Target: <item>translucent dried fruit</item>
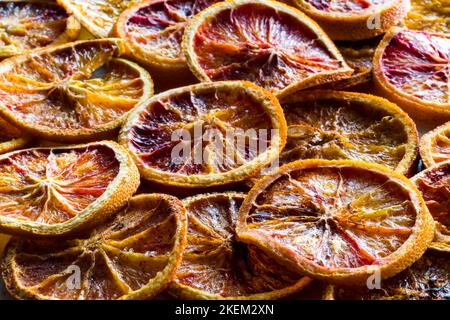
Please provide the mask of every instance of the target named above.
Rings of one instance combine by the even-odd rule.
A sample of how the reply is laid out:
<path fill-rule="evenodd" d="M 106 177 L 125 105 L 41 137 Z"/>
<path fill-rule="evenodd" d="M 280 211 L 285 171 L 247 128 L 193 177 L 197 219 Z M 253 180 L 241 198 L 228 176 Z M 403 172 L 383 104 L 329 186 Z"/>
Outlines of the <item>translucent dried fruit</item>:
<path fill-rule="evenodd" d="M 58 236 L 81 231 L 108 217 L 122 207 L 135 192 L 139 184 L 139 174 L 131 158 L 124 149 L 115 143 L 106 141 L 84 145 L 53 148 L 37 148 L 17 151 L 0 156 L 0 228 L 2 232 L 32 236 Z"/>
<path fill-rule="evenodd" d="M 153 94 L 153 85 L 149 74 L 137 64 L 118 58 L 122 52 L 121 41 L 117 39 L 103 39 L 77 42 L 34 52 L 9 59 L 0 65 L 0 114 L 13 124 L 33 134 L 48 140 L 67 141 L 81 141 L 97 139 L 107 136 L 121 125 L 128 112 L 141 101 L 148 99 Z"/>
<path fill-rule="evenodd" d="M 376 52 L 374 59 L 374 79 L 380 93 L 416 117 L 428 121 L 437 120 L 442 122 L 450 118 L 450 92 L 448 87 L 450 54 L 450 34 L 438 34 L 394 28 L 386 34 Z"/>
<path fill-rule="evenodd" d="M 386 280 L 381 283 L 379 289 L 375 288 L 371 290 L 366 287 L 330 287 L 326 299 L 341 300 L 446 300 L 450 299 L 450 253 L 430 249 L 421 258 L 410 267 L 394 277 Z"/>
<path fill-rule="evenodd" d="M 90 33 L 99 38 L 104 38 L 109 36 L 117 19 L 121 13 L 132 5 L 139 2 L 141 0 L 85 0 L 81 1 L 77 0 L 57 0 L 58 3 L 75 16 Z"/>
<path fill-rule="evenodd" d="M 75 40 L 78 36 L 80 31 L 80 24 L 74 17 L 70 15 L 61 7 L 50 1 L 30 0 L 22 1 L 0 1 L 0 59 L 23 53 L 27 51 L 37 49 L 51 45 L 61 44 Z"/>
<path fill-rule="evenodd" d="M 428 31 L 440 33 L 450 33 L 450 1 L 446 0 L 411 0 L 411 8 L 404 20 L 404 25 L 410 29 Z"/>
<path fill-rule="evenodd" d="M 450 122 L 449 122 L 429 132 L 423 136 L 420 141 L 420 154 L 424 163 L 425 163 L 426 167 L 431 167 L 438 163 L 450 160 Z"/>
<path fill-rule="evenodd" d="M 381 166 L 364 162 L 348 161 L 305 160 L 295 162 L 281 167 L 277 172 L 258 181 L 249 193 L 241 207 L 237 225 L 237 236 L 244 242 L 256 245 L 306 275 L 335 283 L 349 285 L 364 285 L 374 272 L 379 272 L 382 279 L 388 278 L 405 269 L 421 257 L 434 237 L 434 223 L 419 192 L 410 181 L 403 176 Z"/>
<path fill-rule="evenodd" d="M 134 110 L 123 127 L 119 137 L 119 142 L 130 151 L 144 178 L 161 184 L 191 188 L 198 187 L 208 187 L 233 183 L 247 179 L 264 166 L 270 164 L 279 154 L 285 143 L 286 133 L 286 123 L 278 100 L 270 93 L 248 82 L 237 81 L 206 83 L 179 88 L 164 92 L 154 97 Z"/>
<path fill-rule="evenodd" d="M 7 122 L 0 118 L 0 127 L 2 131 L 0 135 L 0 154 L 12 151 L 24 147 L 30 140 L 30 138 L 23 135 L 23 133 L 17 128 L 11 125 Z"/>
<path fill-rule="evenodd" d="M 303 11 L 317 22 L 329 35 L 333 40 L 355 40 L 368 39 L 384 33 L 391 27 L 397 25 L 405 16 L 410 8 L 410 0 L 294 0 L 294 3 Z"/>
<path fill-rule="evenodd" d="M 416 175 L 412 180 L 422 194 L 426 204 L 431 214 L 434 218 L 436 222 L 436 235 L 434 241 L 433 246 L 446 249 L 446 250 L 450 251 L 450 161 L 442 162 Z"/>
<path fill-rule="evenodd" d="M 352 72 L 330 39 L 314 22 L 297 10 L 274 1 L 234 0 L 224 2 L 204 10 L 188 23 L 183 41 L 183 49 L 189 66 L 194 74 L 202 81 L 235 80 L 247 80 L 280 95 L 321 84 L 335 81 L 350 76 Z"/>
<path fill-rule="evenodd" d="M 170 288 L 171 293 L 179 297 L 190 299 L 270 299 L 281 298 L 302 289 L 312 281 L 308 278 L 299 276 L 299 274 L 288 269 L 256 247 L 239 242 L 235 233 L 236 220 L 240 206 L 244 200 L 245 194 L 228 192 L 222 193 L 201 195 L 185 199 L 184 204 L 187 210 L 188 221 L 187 244 L 182 262 L 177 272 L 177 276 Z"/>
<path fill-rule="evenodd" d="M 386 100 L 370 95 L 355 93 L 332 91 L 314 91 L 291 95 L 281 101 L 288 126 L 288 136 L 286 145 L 280 156 L 280 163 L 285 164 L 293 161 L 312 158 L 333 160 L 344 159 L 365 161 L 383 165 L 402 174 L 410 174 L 414 167 L 418 152 L 418 137 L 414 122 L 399 108 Z"/>
<path fill-rule="evenodd" d="M 58 242 L 13 240 L 8 246 L 2 262 L 2 275 L 9 293 L 19 299 L 105 300 L 120 299 L 144 299 L 153 297 L 166 287 L 173 278 L 180 262 L 186 241 L 186 211 L 179 200 L 174 197 L 158 194 L 134 196 L 125 208 L 118 213 L 113 219 L 100 226 L 87 237 Z"/>

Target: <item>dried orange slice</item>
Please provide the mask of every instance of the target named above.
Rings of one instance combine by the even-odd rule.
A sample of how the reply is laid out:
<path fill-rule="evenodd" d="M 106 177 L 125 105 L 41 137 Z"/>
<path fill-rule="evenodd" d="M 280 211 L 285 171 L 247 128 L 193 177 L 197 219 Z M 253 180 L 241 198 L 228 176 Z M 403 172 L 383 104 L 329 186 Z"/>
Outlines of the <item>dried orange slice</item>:
<path fill-rule="evenodd" d="M 121 13 L 132 5 L 140 1 L 141 0 L 85 0 L 81 1 L 77 0 L 57 0 L 58 3 L 75 16 L 90 33 L 99 38 L 104 38 L 109 37 L 116 21 Z"/>
<path fill-rule="evenodd" d="M 375 96 L 365 94 L 335 91 L 312 91 L 292 95 L 285 98 L 281 101 L 288 127 L 287 143 L 280 157 L 281 164 L 285 164 L 296 160 L 316 158 L 321 159 L 336 160 L 340 159 L 359 160 L 383 165 L 402 174 L 410 174 L 415 168 L 415 163 L 418 153 L 418 135 L 414 122 L 400 108 L 386 100 Z"/>
<path fill-rule="evenodd" d="M 35 135 L 49 140 L 64 141 L 83 141 L 104 138 L 120 126 L 128 112 L 141 101 L 148 99 L 153 94 L 153 85 L 149 74 L 135 63 L 118 58 L 122 52 L 122 42 L 117 39 L 103 39 L 77 42 L 33 52 L 29 54 L 14 57 L 0 64 L 0 114 L 13 124 Z"/>
<path fill-rule="evenodd" d="M 447 123 L 433 130 L 422 136 L 420 143 L 420 154 L 424 163 L 427 167 L 431 167 L 438 163 L 450 160 L 450 122 Z"/>
<path fill-rule="evenodd" d="M 450 299 L 450 281 L 449 277 L 450 271 L 450 252 L 446 252 L 429 249 L 420 259 L 407 269 L 394 277 L 380 283 L 379 289 L 369 289 L 366 287 L 329 287 L 327 291 L 326 299 L 341 300 L 446 300 Z"/>
<path fill-rule="evenodd" d="M 235 233 L 236 220 L 240 206 L 246 194 L 230 192 L 226 193 L 205 194 L 188 198 L 183 201 L 187 211 L 188 221 L 187 244 L 185 252 L 175 280 L 170 287 L 170 292 L 178 297 L 190 299 L 272 299 L 281 298 L 300 290 L 309 284 L 312 280 L 288 269 L 256 247 L 239 242 Z"/>
<path fill-rule="evenodd" d="M 404 20 L 404 24 L 407 28 L 411 29 L 428 31 L 440 33 L 450 33 L 450 2 L 447 0 L 411 0 L 411 8 Z"/>
<path fill-rule="evenodd" d="M 114 28 L 116 34 L 123 39 L 132 56 L 139 61 L 166 73 L 173 80 L 173 72 L 185 72 L 190 73 L 185 61 L 184 55 L 181 51 L 181 42 L 185 27 L 187 23 L 194 15 L 213 4 L 219 2 L 219 0 L 148 0 L 139 3 L 133 6 L 121 14 Z"/>
<path fill-rule="evenodd" d="M 368 39 L 384 33 L 390 28 L 400 23 L 410 9 L 410 0 L 294 0 L 294 3 L 321 26 L 333 40 L 357 40 Z"/>
<path fill-rule="evenodd" d="M 17 151 L 6 154 L 0 156 L 0 232 L 33 236 L 57 236 L 77 232 L 89 227 L 114 213 L 124 205 L 137 189 L 139 184 L 139 176 L 138 171 L 128 153 L 116 143 L 106 141 L 84 145 L 54 148 L 37 148 Z"/>
<path fill-rule="evenodd" d="M 265 0 L 233 0 L 220 3 L 210 7 L 197 15 L 189 22 L 185 32 L 182 45 L 189 67 L 196 77 L 202 81 L 235 80 L 248 80 L 279 95 L 284 95 L 294 91 L 337 80 L 350 76 L 352 72 L 333 43 L 315 23 L 298 10 L 278 2 Z"/>
<path fill-rule="evenodd" d="M 375 83 L 380 93 L 419 119 L 444 121 L 450 118 L 450 93 L 448 85 L 449 77 L 450 47 L 450 34 L 436 34 L 424 32 L 393 28 L 385 36 L 376 51 L 373 65 Z"/>
<path fill-rule="evenodd" d="M 0 154 L 12 151 L 23 147 L 30 142 L 29 138 L 24 136 L 22 132 L 17 128 L 11 125 L 7 122 L 0 118 L 0 127 L 2 131 L 0 135 Z"/>
<path fill-rule="evenodd" d="M 78 36 L 80 32 L 80 23 L 72 16 L 67 14 L 65 10 L 51 1 L 29 0 L 22 1 L 0 1 L 0 59 L 23 53 L 27 51 L 36 49 L 51 45 L 61 44 L 75 40 Z"/>
<path fill-rule="evenodd" d="M 205 83 L 169 90 L 154 97 L 134 110 L 123 127 L 118 141 L 130 151 L 140 171 L 143 178 L 161 184 L 189 188 L 202 188 L 235 183 L 247 179 L 263 167 L 271 163 L 279 154 L 285 143 L 286 137 L 286 124 L 282 110 L 276 98 L 267 91 L 248 82 L 240 81 L 226 81 L 222 82 Z"/>
<path fill-rule="evenodd" d="M 411 179 L 422 194 L 426 204 L 430 212 L 436 221 L 436 235 L 433 246 L 445 248 L 450 251 L 450 161 L 442 162 L 419 173 Z"/>
<path fill-rule="evenodd" d="M 421 257 L 432 240 L 434 233 L 434 223 L 419 192 L 410 181 L 403 176 L 382 166 L 356 161 L 303 160 L 282 166 L 277 172 L 258 181 L 249 193 L 241 207 L 237 225 L 237 234 L 242 241 L 256 245 L 275 257 L 309 276 L 340 284 L 351 285 L 364 285 L 369 277 L 375 272 L 380 272 L 382 279 L 388 278 L 405 269 Z"/>
<path fill-rule="evenodd" d="M 93 231 L 89 237 L 56 242 L 47 241 L 39 242 L 13 240 L 8 245 L 2 263 L 2 273 L 8 292 L 18 299 L 108 300 L 117 299 L 143 299 L 153 297 L 166 287 L 175 276 L 176 269 L 180 263 L 186 240 L 186 211 L 181 202 L 175 197 L 159 194 L 134 196 L 129 202 L 127 207 L 122 210 L 111 220 Z"/>

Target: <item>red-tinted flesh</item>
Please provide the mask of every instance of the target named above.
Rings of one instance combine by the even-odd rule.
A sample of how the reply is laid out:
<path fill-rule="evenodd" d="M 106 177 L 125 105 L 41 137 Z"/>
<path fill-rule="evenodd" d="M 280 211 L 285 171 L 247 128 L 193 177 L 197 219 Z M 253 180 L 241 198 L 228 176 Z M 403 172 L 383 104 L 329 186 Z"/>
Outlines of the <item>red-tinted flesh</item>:
<path fill-rule="evenodd" d="M 199 290 L 206 294 L 215 295 L 223 298 L 244 296 L 282 289 L 295 284 L 300 278 L 300 276 L 288 270 L 254 246 L 247 246 L 236 239 L 235 230 L 237 215 L 245 195 L 216 194 L 185 202 L 188 212 L 188 242 L 182 263 L 177 273 L 177 282 L 182 285 Z"/>
<path fill-rule="evenodd" d="M 139 289 L 151 282 L 158 273 L 162 271 L 168 266 L 171 253 L 175 246 L 175 235 L 177 224 L 173 207 L 165 199 L 154 199 L 145 203 L 133 203 L 118 213 L 113 220 L 92 233 L 90 237 L 75 240 L 52 242 L 35 242 L 27 241 L 15 243 L 14 270 L 18 283 L 28 291 L 33 293 L 42 295 L 46 298 L 92 300 L 97 299 L 104 300 L 115 299 Z M 78 267 L 80 272 L 80 286 L 69 287 L 73 282 L 69 277 L 75 273 L 74 267 Z"/>
<path fill-rule="evenodd" d="M 350 13 L 348 14 L 357 13 L 363 11 L 368 10 L 381 5 L 385 5 L 394 2 L 394 0 L 305 0 L 303 1 L 310 4 L 314 7 L 319 10 L 327 12 L 340 13 Z"/>
<path fill-rule="evenodd" d="M 382 282 L 379 289 L 370 290 L 366 288 L 352 287 L 334 287 L 334 299 L 339 300 L 403 300 L 450 300 L 450 254 L 446 252 L 441 252 L 428 250 L 423 257 L 406 270 L 395 276 Z"/>
<path fill-rule="evenodd" d="M 313 168 L 293 171 L 280 177 L 258 195 L 247 216 L 247 229 L 272 239 L 294 254 L 311 261 L 315 265 L 329 269 L 340 268 L 355 268 L 368 265 L 376 265 L 379 260 L 398 250 L 409 237 L 413 230 L 416 218 L 416 212 L 411 203 L 408 193 L 397 184 L 376 173 L 361 169 L 342 167 L 344 168 Z"/>
<path fill-rule="evenodd" d="M 290 85 L 295 84 L 315 75 L 333 72 L 342 69 L 342 63 L 309 28 L 293 16 L 266 6 L 254 4 L 246 4 L 235 8 L 222 11 L 213 18 L 205 21 L 197 30 L 193 41 L 195 54 L 202 69 L 211 80 L 248 80 L 264 88 L 274 91 L 281 91 Z"/>
<path fill-rule="evenodd" d="M 117 175 L 119 170 L 119 164 L 112 150 L 103 146 L 91 146 L 87 148 L 65 150 L 61 149 L 35 149 L 19 152 L 0 160 L 0 215 L 5 217 L 39 222 L 46 224 L 53 224 L 62 223 L 74 217 L 99 198 Z"/>
<path fill-rule="evenodd" d="M 381 64 L 382 71 L 387 81 L 401 92 L 405 94 L 411 95 L 427 102 L 442 104 L 450 104 L 450 38 L 443 35 L 434 34 L 418 31 L 408 31 L 404 30 L 395 35 L 390 41 L 382 55 Z"/>
<path fill-rule="evenodd" d="M 127 32 L 133 42 L 148 52 L 165 58 L 174 59 L 185 59 L 181 51 L 181 41 L 186 24 L 194 15 L 220 0 L 163 0 L 152 2 L 141 7 L 129 18 L 126 24 Z"/>
<path fill-rule="evenodd" d="M 147 107 L 130 131 L 128 147 L 139 157 L 144 165 L 163 171 L 185 175 L 220 173 L 234 169 L 258 156 L 258 150 L 251 148 L 238 148 L 238 130 L 254 130 L 267 129 L 269 133 L 267 138 L 259 135 L 252 136 L 258 146 L 265 144 L 270 148 L 270 131 L 272 127 L 271 119 L 260 103 L 255 101 L 239 89 L 233 87 L 229 89 L 212 89 L 207 92 L 195 92 L 189 91 L 163 98 Z M 183 153 L 179 151 L 172 156 L 172 152 L 175 147 L 179 148 L 182 141 L 189 144 L 188 152 Z M 177 134 L 176 130 L 183 130 L 188 136 Z M 222 160 L 219 156 L 220 152 L 224 155 Z M 252 146 L 247 142 L 245 146 Z M 194 132 L 197 127 L 198 133 Z"/>

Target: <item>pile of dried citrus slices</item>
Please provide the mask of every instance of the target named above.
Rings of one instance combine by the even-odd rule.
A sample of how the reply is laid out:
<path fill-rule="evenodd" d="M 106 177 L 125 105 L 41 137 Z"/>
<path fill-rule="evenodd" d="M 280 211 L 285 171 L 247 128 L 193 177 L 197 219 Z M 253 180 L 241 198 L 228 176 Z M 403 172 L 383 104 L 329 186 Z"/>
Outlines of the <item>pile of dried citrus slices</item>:
<path fill-rule="evenodd" d="M 450 9 L 448 1 L 396 0 L 306 0 L 284 1 L 262 0 L 86 0 L 17 0 L 0 2 L 0 228 L 1 273 L 0 298 L 75 300 L 155 299 L 171 297 L 178 299 L 294 299 L 319 291 L 323 299 L 450 299 Z"/>

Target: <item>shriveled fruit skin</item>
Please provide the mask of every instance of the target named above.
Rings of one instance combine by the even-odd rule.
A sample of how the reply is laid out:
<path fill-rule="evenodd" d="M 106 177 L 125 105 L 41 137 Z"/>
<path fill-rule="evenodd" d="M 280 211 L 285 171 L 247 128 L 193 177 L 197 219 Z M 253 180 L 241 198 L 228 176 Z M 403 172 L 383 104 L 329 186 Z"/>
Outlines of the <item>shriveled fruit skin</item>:
<path fill-rule="evenodd" d="M 329 292 L 324 299 L 343 300 L 446 300 L 450 299 L 450 253 L 429 249 L 422 257 L 409 268 L 395 276 L 380 283 L 380 288 L 375 288 L 371 290 L 366 287 L 348 287 L 342 286 L 329 288 Z"/>
<path fill-rule="evenodd" d="M 312 281 L 288 269 L 256 247 L 239 242 L 235 233 L 236 220 L 240 206 L 246 195 L 242 193 L 227 192 L 221 193 L 200 195 L 185 199 L 184 203 L 187 210 L 188 220 L 187 245 L 182 262 L 177 272 L 177 276 L 170 287 L 170 292 L 176 296 L 188 299 L 271 299 L 280 298 L 299 291 Z"/>
<path fill-rule="evenodd" d="M 411 0 L 411 9 L 408 13 L 403 22 L 408 29 L 419 30 L 441 33 L 450 33 L 450 2 L 447 0 Z"/>
<path fill-rule="evenodd" d="M 147 299 L 153 297 L 164 289 L 174 277 L 176 269 L 180 262 L 186 239 L 186 211 L 179 199 L 171 196 L 159 194 L 134 196 L 125 207 L 112 218 L 83 237 L 62 241 L 33 241 L 17 239 L 9 243 L 1 264 L 1 270 L 7 290 L 17 299 L 67 300 L 84 300 Z"/>
<path fill-rule="evenodd" d="M 203 81 L 236 80 L 244 80 L 252 82 L 280 96 L 299 90 L 334 81 L 350 76 L 352 72 L 332 42 L 314 22 L 294 8 L 272 1 L 233 0 L 218 4 L 203 11 L 189 22 L 183 40 L 183 48 L 189 66 L 196 77 Z"/>
<path fill-rule="evenodd" d="M 422 136 L 420 144 L 420 154 L 424 163 L 425 163 L 426 167 L 431 167 L 439 163 L 444 162 L 450 160 L 450 122 L 449 122 L 433 130 Z"/>

